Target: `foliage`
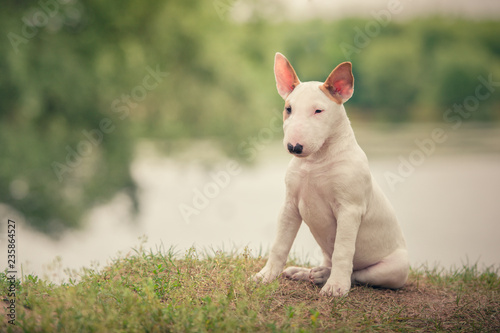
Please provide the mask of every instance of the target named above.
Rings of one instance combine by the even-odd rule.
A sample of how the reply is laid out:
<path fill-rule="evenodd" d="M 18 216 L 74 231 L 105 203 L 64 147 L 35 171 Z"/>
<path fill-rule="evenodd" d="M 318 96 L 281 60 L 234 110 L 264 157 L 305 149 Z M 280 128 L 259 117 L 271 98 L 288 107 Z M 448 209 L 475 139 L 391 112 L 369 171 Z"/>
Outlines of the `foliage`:
<path fill-rule="evenodd" d="M 271 22 L 257 16 L 245 22 L 234 22 L 230 17 L 231 1 L 207 2 L 199 0 L 179 1 L 147 1 L 132 0 L 117 2 L 48 0 L 39 2 L 5 1 L 0 17 L 0 29 L 5 37 L 0 47 L 0 201 L 22 214 L 30 226 L 54 235 L 71 227 L 78 227 L 88 209 L 111 198 L 118 192 L 126 192 L 135 203 L 135 185 L 129 171 L 137 139 L 153 139 L 164 152 L 175 150 L 180 139 L 207 139 L 216 141 L 229 153 L 241 158 L 238 144 L 268 124 L 273 111 L 281 109 L 282 102 L 275 91 L 272 70 L 274 52 L 281 51 L 290 59 L 302 80 L 323 80 L 336 64 L 347 59 L 353 62 L 356 81 L 355 94 L 349 104 L 351 114 L 388 121 L 442 120 L 444 110 L 474 94 L 480 76 L 491 75 L 496 83 L 500 75 L 500 22 L 475 22 L 437 18 L 391 23 L 380 27 L 376 35 L 364 40 L 358 36 L 374 20 L 346 19 L 337 21 Z M 466 120 L 495 121 L 499 119 L 499 93 L 481 103 L 479 110 Z M 356 47 L 357 52 L 345 52 L 345 45 Z"/>

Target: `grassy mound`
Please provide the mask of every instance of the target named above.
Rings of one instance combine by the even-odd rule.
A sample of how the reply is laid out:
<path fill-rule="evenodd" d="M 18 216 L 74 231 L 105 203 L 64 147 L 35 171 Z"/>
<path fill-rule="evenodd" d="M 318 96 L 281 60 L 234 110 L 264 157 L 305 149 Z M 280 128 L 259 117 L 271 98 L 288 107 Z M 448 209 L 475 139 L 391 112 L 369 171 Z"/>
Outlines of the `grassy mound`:
<path fill-rule="evenodd" d="M 476 266 L 467 267 L 451 272 L 421 269 L 412 271 L 407 285 L 401 290 L 376 289 L 364 286 L 355 286 L 345 298 L 327 298 L 319 296 L 319 289 L 311 284 L 280 279 L 268 285 L 257 285 L 247 279 L 264 265 L 266 260 L 253 258 L 248 253 L 232 254 L 217 252 L 203 258 L 194 250 L 190 250 L 182 258 L 171 253 L 153 253 L 140 250 L 133 255 L 117 259 L 109 266 L 99 271 L 85 269 L 78 282 L 55 285 L 30 275 L 16 282 L 16 319 L 14 325 L 8 323 L 8 309 L 1 307 L 2 321 L 0 331 L 16 332 L 263 332 L 356 331 L 360 330 L 375 331 L 437 330 L 458 331 L 500 331 L 500 276 L 493 270 L 479 271 Z M 0 295 L 4 305 L 8 305 L 8 291 L 10 283 L 5 273 L 0 273 Z"/>

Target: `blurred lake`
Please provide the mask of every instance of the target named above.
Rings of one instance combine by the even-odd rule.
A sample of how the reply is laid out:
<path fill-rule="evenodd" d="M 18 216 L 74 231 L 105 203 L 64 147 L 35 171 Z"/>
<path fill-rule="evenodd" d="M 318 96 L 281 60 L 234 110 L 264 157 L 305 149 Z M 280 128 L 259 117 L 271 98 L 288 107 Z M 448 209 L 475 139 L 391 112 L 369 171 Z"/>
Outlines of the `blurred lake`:
<path fill-rule="evenodd" d="M 34 273 L 56 281 L 66 277 L 63 268 L 102 267 L 118 256 L 134 253 L 132 248 L 138 248 L 141 242 L 138 237 L 146 236 L 145 248 L 155 250 L 173 247 L 182 255 L 191 245 L 201 249 L 241 250 L 248 245 L 253 255 L 266 254 L 274 238 L 278 213 L 284 198 L 284 174 L 291 156 L 283 149 L 278 133 L 272 142 L 260 142 L 253 166 L 231 162 L 226 158 L 218 159 L 221 154 L 208 143 L 198 143 L 193 146 L 193 153 L 186 152 L 176 157 L 161 157 L 146 142 L 139 145 L 136 159 L 131 168 L 139 189 L 140 210 L 134 222 L 130 212 L 131 203 L 122 195 L 118 194 L 113 201 L 92 211 L 85 229 L 65 234 L 58 242 L 24 227 L 18 230 L 19 259 L 23 264 L 23 274 Z M 403 125 L 398 127 L 352 122 L 358 141 L 369 157 L 372 172 L 395 208 L 406 237 L 412 266 L 417 267 L 423 264 L 447 268 L 461 267 L 462 263 L 478 263 L 480 268 L 500 263 L 500 127 L 464 125 L 456 130 L 445 124 Z M 296 257 L 313 265 L 320 263 L 321 252 L 304 224 L 291 250 Z M 414 166 L 413 172 L 405 174 L 404 181 L 390 184 L 387 177 L 388 173 L 397 174 L 403 159 Z M 442 128 L 447 140 L 431 147 L 430 140 L 435 128 Z M 181 215 L 181 207 L 192 207 L 190 218 Z M 427 142 L 427 149 L 419 148 L 415 141 Z M 198 193 L 204 193 L 205 201 Z"/>

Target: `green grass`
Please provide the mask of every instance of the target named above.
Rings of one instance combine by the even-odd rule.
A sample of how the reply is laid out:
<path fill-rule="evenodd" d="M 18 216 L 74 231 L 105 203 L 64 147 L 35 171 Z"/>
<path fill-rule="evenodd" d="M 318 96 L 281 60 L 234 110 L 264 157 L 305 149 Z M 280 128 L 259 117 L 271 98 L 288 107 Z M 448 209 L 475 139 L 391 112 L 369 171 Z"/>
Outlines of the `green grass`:
<path fill-rule="evenodd" d="M 242 254 L 231 254 L 215 251 L 210 255 L 201 255 L 192 249 L 179 258 L 171 251 L 166 253 L 138 250 L 132 255 L 117 259 L 109 266 L 99 271 L 89 269 L 82 272 L 78 279 L 62 285 L 54 285 L 31 275 L 25 276 L 17 284 L 15 325 L 7 324 L 6 309 L 1 308 L 2 320 L 0 331 L 13 332 L 265 332 L 396 331 L 500 331 L 500 278 L 496 270 L 479 271 L 475 265 L 448 272 L 421 268 L 411 272 L 408 284 L 401 290 L 376 289 L 364 286 L 355 286 L 345 298 L 327 298 L 319 296 L 319 288 L 304 282 L 297 282 L 280 279 L 268 285 L 257 285 L 247 279 L 261 268 L 266 261 L 261 258 L 254 258 L 246 251 Z M 10 284 L 5 275 L 0 273 L 0 295 L 5 305 Z"/>

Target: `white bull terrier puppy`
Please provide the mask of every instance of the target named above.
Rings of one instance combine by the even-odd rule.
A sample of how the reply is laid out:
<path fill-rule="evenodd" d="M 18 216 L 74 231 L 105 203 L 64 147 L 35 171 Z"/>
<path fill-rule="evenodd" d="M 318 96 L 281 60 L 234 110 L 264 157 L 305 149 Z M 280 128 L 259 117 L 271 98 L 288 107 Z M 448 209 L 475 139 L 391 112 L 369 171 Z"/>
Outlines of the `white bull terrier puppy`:
<path fill-rule="evenodd" d="M 276 53 L 274 69 L 278 92 L 285 101 L 285 108 L 283 114 L 284 146 L 293 156 L 286 173 L 286 198 L 280 214 L 276 239 L 264 268 L 252 278 L 256 281 L 269 282 L 281 275 L 296 280 L 308 280 L 317 285 L 323 285 L 320 294 L 330 296 L 342 296 L 347 294 L 353 282 L 388 288 L 401 288 L 407 280 L 409 265 L 405 240 L 392 206 L 371 175 L 366 155 L 357 143 L 343 104 L 352 96 L 354 80 L 350 62 L 341 63 L 331 73 L 325 82 L 300 82 L 292 66 L 282 54 Z M 282 272 L 292 245 L 302 221 L 306 223 L 324 255 L 322 266 L 314 268 L 289 267 Z"/>

